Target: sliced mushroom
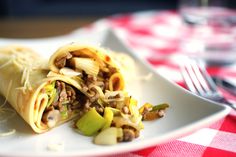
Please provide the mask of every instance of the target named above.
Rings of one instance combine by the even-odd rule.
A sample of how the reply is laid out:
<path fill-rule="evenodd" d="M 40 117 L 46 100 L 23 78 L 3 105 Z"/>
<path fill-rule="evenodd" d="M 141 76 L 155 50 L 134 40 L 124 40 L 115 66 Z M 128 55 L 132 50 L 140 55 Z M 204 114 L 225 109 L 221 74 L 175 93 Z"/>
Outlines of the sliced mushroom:
<path fill-rule="evenodd" d="M 85 58 L 73 57 L 74 58 L 70 59 L 70 66 L 77 70 L 81 70 L 85 71 L 85 73 L 93 76 L 97 76 L 99 72 L 99 63 L 95 60 L 89 58 Z"/>
<path fill-rule="evenodd" d="M 47 124 L 49 128 L 51 128 L 55 126 L 60 119 L 60 114 L 59 110 L 51 110 L 47 112 L 43 115 L 42 121 L 46 124 Z"/>
<path fill-rule="evenodd" d="M 60 69 L 59 73 L 63 75 L 69 76 L 70 77 L 82 75 L 82 73 L 78 71 L 76 71 L 72 69 L 65 67 L 64 67 Z"/>
<path fill-rule="evenodd" d="M 127 128 L 123 129 L 123 141 L 131 141 L 135 138 L 135 134 L 133 130 L 129 129 L 125 129 Z"/>
<path fill-rule="evenodd" d="M 66 60 L 72 58 L 72 55 L 69 53 L 65 54 L 64 54 L 56 58 L 54 63 L 57 67 L 57 68 L 61 69 L 61 68 L 65 67 L 66 63 Z"/>

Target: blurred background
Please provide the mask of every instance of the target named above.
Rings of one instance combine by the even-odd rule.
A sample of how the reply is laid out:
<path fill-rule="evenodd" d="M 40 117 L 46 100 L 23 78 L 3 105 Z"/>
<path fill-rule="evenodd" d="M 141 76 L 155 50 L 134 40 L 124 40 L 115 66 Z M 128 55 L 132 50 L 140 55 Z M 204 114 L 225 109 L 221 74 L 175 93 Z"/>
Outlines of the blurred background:
<path fill-rule="evenodd" d="M 177 5 L 177 0 L 124 0 L 80 0 L 0 0 L 0 37 L 17 38 L 25 38 L 44 37 L 64 34 L 68 33 L 73 30 L 78 28 L 89 24 L 103 17 L 119 13 L 125 13 L 138 11 L 151 10 L 155 10 L 176 9 Z"/>
<path fill-rule="evenodd" d="M 3 17 L 15 17 L 38 16 L 104 16 L 117 13 L 131 12 L 135 11 L 155 9 L 175 9 L 177 6 L 177 0 L 124 0 L 126 1 L 120 0 L 64 0 L 0 0 L 0 15 Z"/>
<path fill-rule="evenodd" d="M 178 0 L 110 0 L 45 0 L 0 0 L 0 37 L 20 38 L 21 37 L 25 38 L 50 36 L 68 33 L 72 30 L 89 24 L 103 17 L 119 13 L 126 13 L 139 11 L 156 10 L 174 10 L 178 8 Z M 228 6 L 235 7 L 236 5 L 236 0 L 229 0 Z M 57 29 L 54 27 L 57 26 Z"/>

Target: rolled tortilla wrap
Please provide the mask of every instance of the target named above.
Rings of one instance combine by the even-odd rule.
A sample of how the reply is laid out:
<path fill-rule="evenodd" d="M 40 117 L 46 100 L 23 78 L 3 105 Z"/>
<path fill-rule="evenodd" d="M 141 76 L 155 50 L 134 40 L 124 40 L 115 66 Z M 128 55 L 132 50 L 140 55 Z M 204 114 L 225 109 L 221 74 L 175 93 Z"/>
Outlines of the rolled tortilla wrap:
<path fill-rule="evenodd" d="M 79 106 L 83 103 L 85 95 L 77 89 L 81 89 L 80 84 L 76 81 L 68 77 L 62 76 L 51 76 L 47 77 L 48 71 L 44 66 L 47 65 L 45 60 L 40 57 L 39 55 L 28 48 L 17 46 L 9 46 L 5 47 L 0 47 L 0 93 L 5 96 L 8 101 L 11 105 L 32 128 L 36 133 L 41 133 L 46 131 L 62 123 L 71 119 L 78 114 Z"/>
<path fill-rule="evenodd" d="M 137 105 L 137 101 L 126 92 L 124 79 L 119 66 L 107 52 L 112 52 L 102 48 L 89 45 L 83 45 L 76 43 L 71 44 L 67 45 L 60 48 L 52 55 L 49 61 L 49 67 L 51 71 L 51 75 L 58 75 L 65 76 L 77 81 L 81 86 L 81 92 L 85 94 L 87 99 L 84 109 L 82 111 L 86 113 L 85 109 L 89 110 L 90 109 L 95 108 L 98 113 L 102 116 L 106 117 L 106 109 L 111 111 L 113 116 L 106 118 L 112 123 L 111 125 L 123 129 L 123 132 L 129 132 L 130 139 L 123 138 L 124 141 L 129 140 L 138 137 L 140 130 L 144 128 L 141 121 L 143 116 L 139 113 Z"/>

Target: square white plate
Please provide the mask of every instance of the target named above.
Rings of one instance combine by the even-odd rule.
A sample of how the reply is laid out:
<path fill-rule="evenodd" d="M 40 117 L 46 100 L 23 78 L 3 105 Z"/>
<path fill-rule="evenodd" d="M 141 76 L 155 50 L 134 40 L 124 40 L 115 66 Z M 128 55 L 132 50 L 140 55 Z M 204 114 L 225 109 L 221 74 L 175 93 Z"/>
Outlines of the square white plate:
<path fill-rule="evenodd" d="M 16 133 L 13 135 L 5 137 L 0 137 L 0 156 L 81 156 L 109 155 L 133 151 L 141 149 L 168 141 L 187 134 L 210 123 L 214 122 L 228 114 L 230 110 L 229 108 L 206 100 L 194 95 L 162 77 L 153 70 L 151 66 L 129 49 L 110 31 L 100 33 L 103 37 L 95 41 L 89 41 L 92 43 L 101 43 L 101 45 L 117 51 L 125 52 L 131 55 L 135 59 L 137 68 L 139 72 L 138 76 L 143 76 L 152 73 L 153 75 L 148 81 L 134 80 L 129 85 L 129 91 L 131 91 L 131 95 L 138 99 L 140 104 L 147 102 L 154 104 L 165 102 L 169 103 L 170 106 L 165 117 L 159 120 L 148 122 L 144 122 L 145 129 L 141 131 L 140 137 L 131 142 L 123 143 L 111 146 L 100 146 L 92 144 L 92 138 L 80 135 L 74 132 L 70 123 L 65 124 L 43 134 L 35 134 L 27 124 L 18 115 L 4 124 L 16 129 Z M 28 45 L 38 49 L 45 50 L 48 48 L 51 50 L 55 49 L 55 45 L 58 46 L 62 41 L 54 43 L 54 47 L 50 45 L 55 38 L 50 38 L 52 39 L 29 41 L 31 40 L 10 40 L 0 39 L 5 44 L 14 42 Z M 53 151 L 48 149 L 49 146 L 53 146 L 59 144 L 59 151 Z M 63 38 L 64 43 L 66 41 L 70 42 L 71 37 Z M 45 51 L 42 55 L 47 56 L 53 53 Z M 2 127 L 1 122 L 0 127 Z"/>

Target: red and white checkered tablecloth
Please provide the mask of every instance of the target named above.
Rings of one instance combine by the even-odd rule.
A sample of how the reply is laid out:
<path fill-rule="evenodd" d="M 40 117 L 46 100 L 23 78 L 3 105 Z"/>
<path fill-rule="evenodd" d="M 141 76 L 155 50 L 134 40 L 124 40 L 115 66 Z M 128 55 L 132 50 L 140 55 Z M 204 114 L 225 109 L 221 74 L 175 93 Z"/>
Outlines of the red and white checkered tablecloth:
<path fill-rule="evenodd" d="M 106 18 L 98 21 L 90 26 L 89 29 L 95 30 L 102 29 L 106 27 L 110 27 L 117 32 L 121 39 L 125 41 L 131 48 L 135 48 L 138 54 L 146 58 L 149 63 L 152 64 L 155 69 L 169 79 L 171 79 L 185 88 L 178 66 L 169 56 L 180 52 L 179 45 L 181 35 L 183 28 L 179 14 L 175 11 L 151 12 L 144 12 L 129 14 L 122 14 Z M 159 157 L 166 156 L 173 156 L 178 157 L 189 156 L 236 156 L 236 112 L 232 110 L 229 115 L 223 119 L 207 127 L 201 129 L 188 136 L 174 140 L 170 142 L 134 152 L 126 153 L 117 156 L 143 157 L 149 156 L 147 157 L 155 156 Z M 212 75 L 218 75 L 226 77 L 236 78 L 236 66 L 229 66 L 227 67 L 208 67 L 207 70 Z M 223 91 L 227 98 L 236 100 L 236 97 L 233 96 Z"/>

